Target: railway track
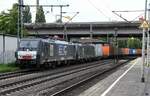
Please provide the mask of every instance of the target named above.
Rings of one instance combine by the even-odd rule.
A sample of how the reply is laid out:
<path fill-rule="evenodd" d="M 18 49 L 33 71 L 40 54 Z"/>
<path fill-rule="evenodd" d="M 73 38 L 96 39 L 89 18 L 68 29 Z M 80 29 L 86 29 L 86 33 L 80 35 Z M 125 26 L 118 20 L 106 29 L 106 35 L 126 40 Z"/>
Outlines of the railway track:
<path fill-rule="evenodd" d="M 82 75 L 86 73 L 91 71 L 92 69 L 93 71 L 97 68 L 100 68 L 100 66 L 109 65 L 107 64 L 113 61 L 106 61 L 100 64 L 99 63 L 98 61 L 97 64 L 91 63 L 80 66 L 80 69 L 79 67 L 71 68 L 67 70 L 66 69 L 64 70 L 50 73 L 48 72 L 46 73 L 44 72 L 39 75 L 35 76 L 35 77 L 33 76 L 27 79 L 28 78 L 22 79 L 24 80 L 17 81 L 17 80 L 13 82 L 7 82 L 6 84 L 2 83 L 4 84 L 1 83 L 0 88 L 0 95 L 5 95 L 14 93 L 18 91 L 19 91 L 20 94 L 22 90 L 22 93 L 27 94 L 25 93 L 30 93 L 30 91 L 32 91 L 36 89 L 37 89 L 36 92 L 38 92 L 40 90 L 46 89 L 47 87 L 51 87 L 56 85 L 68 79 L 74 78 L 72 76 Z M 14 96 L 20 96 L 23 94 L 17 95 L 17 92 Z M 41 87 L 39 89 L 39 86 L 43 86 Z M 65 80 L 60 80 L 60 79 L 64 79 Z M 70 76 L 72 77 L 69 77 Z M 56 81 L 58 82 L 55 82 Z"/>
<path fill-rule="evenodd" d="M 121 66 L 121 64 L 117 64 L 119 65 L 116 65 L 112 68 L 104 70 L 103 70 L 100 72 L 90 76 L 84 79 L 69 86 L 65 88 L 54 93 L 50 95 L 43 95 L 46 96 L 66 96 L 64 95 L 66 92 L 70 92 L 69 91 L 74 89 L 75 88 L 79 87 L 77 86 L 81 86 L 81 85 L 86 83 L 87 82 L 88 82 L 94 78 L 96 78 L 96 77 L 105 73 L 116 68 L 117 67 Z M 128 62 L 131 60 L 126 60 L 128 61 L 123 62 L 123 64 Z"/>
<path fill-rule="evenodd" d="M 0 80 L 14 77 L 25 75 L 29 74 L 34 72 L 36 70 L 32 70 L 26 69 L 28 70 L 22 70 L 13 72 L 9 72 L 0 74 Z"/>

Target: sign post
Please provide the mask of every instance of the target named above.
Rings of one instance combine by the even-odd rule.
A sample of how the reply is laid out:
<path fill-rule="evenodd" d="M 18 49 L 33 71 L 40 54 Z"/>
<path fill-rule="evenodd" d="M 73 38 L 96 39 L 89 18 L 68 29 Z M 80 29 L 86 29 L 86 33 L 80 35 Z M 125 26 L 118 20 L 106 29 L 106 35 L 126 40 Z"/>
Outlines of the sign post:
<path fill-rule="evenodd" d="M 147 30 L 149 27 L 149 25 L 147 21 L 145 19 L 140 26 L 141 29 L 142 27 L 143 31 L 142 44 L 142 73 L 141 82 L 145 82 L 145 70 L 144 72 L 145 68 L 144 66 L 145 60 L 145 34 Z"/>
<path fill-rule="evenodd" d="M 150 41 L 149 42 L 150 39 L 150 32 L 149 34 L 150 30 L 150 28 L 149 26 L 147 33 L 147 65 L 149 68 L 149 63 L 150 51 L 150 45 L 149 47 Z M 148 24 L 150 21 L 150 4 L 149 2 L 148 11 Z"/>

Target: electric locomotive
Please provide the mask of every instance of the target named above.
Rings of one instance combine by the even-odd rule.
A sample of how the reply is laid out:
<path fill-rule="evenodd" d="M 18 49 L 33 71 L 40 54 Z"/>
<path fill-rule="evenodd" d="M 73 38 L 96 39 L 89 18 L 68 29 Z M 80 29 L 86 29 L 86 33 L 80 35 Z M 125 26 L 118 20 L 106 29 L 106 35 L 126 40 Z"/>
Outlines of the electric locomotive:
<path fill-rule="evenodd" d="M 31 39 L 27 38 L 25 39 L 21 39 L 19 45 L 19 47 L 16 52 L 16 60 L 18 65 L 24 68 L 26 65 L 26 67 L 31 66 L 39 67 L 42 66 L 48 67 L 50 66 L 55 67 L 55 66 L 60 64 L 63 63 L 67 64 L 69 62 L 67 61 L 72 61 L 76 60 L 76 46 L 75 44 L 63 41 L 48 39 L 39 39 L 33 38 Z"/>
<path fill-rule="evenodd" d="M 16 58 L 16 61 L 19 66 L 22 67 L 28 66 L 29 63 L 33 65 L 36 65 L 38 61 L 39 63 L 40 61 L 40 53 L 42 50 L 41 51 L 42 46 L 41 48 L 42 43 L 40 39 L 21 39 L 19 45 L 19 46 L 15 54 Z"/>

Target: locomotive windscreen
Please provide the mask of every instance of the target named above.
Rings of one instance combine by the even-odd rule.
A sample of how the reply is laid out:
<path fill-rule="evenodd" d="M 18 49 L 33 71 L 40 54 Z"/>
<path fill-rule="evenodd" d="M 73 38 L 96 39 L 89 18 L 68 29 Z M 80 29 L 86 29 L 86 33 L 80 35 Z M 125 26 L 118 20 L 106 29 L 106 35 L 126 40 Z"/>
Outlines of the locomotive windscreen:
<path fill-rule="evenodd" d="M 30 49 L 36 49 L 38 47 L 39 41 L 37 40 L 22 40 L 21 39 L 19 48 L 22 49 L 22 48 L 25 49 L 29 48 Z"/>

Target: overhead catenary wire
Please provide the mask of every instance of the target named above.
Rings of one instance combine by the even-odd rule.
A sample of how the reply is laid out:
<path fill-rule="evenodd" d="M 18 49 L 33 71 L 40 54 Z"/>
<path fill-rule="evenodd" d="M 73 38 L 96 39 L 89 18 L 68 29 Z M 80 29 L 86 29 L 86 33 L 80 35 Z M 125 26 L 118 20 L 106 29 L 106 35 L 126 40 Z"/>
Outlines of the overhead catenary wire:
<path fill-rule="evenodd" d="M 113 11 L 116 12 L 144 12 L 144 10 L 123 10 L 121 11 Z"/>
<path fill-rule="evenodd" d="M 144 10 L 124 10 L 120 11 L 112 11 L 112 13 L 113 13 L 122 19 L 129 23 L 131 23 L 136 19 L 145 13 L 142 13 L 134 18 L 134 19 L 130 21 L 128 20 L 120 14 L 118 14 L 118 12 L 122 13 L 135 12 L 144 12 Z"/>
<path fill-rule="evenodd" d="M 111 20 L 111 18 L 104 14 L 104 12 L 98 8 L 97 9 L 97 5 L 96 7 L 90 0 L 88 0 L 89 4 L 93 5 L 91 6 L 93 7 L 101 14 L 104 16 L 109 20 Z"/>
<path fill-rule="evenodd" d="M 145 13 L 142 13 L 136 17 L 132 20 L 130 21 L 132 22 L 138 18 L 139 18 Z"/>
<path fill-rule="evenodd" d="M 109 7 L 114 4 L 110 4 L 110 5 L 106 7 L 111 13 L 112 14 L 114 15 L 114 12 L 116 13 L 115 16 L 116 14 L 118 15 L 116 16 L 118 16 L 128 22 L 131 21 L 132 24 L 133 20 L 137 19 L 138 17 L 139 16 L 135 16 L 135 18 L 131 20 L 126 19 L 130 17 L 128 16 L 127 18 L 123 18 L 125 17 L 121 15 L 123 14 L 118 14 L 117 14 L 118 11 L 120 13 L 131 12 L 129 13 L 136 12 L 134 13 L 143 12 L 145 11 L 140 9 L 132 10 L 120 10 L 122 11 L 118 10 L 114 11 L 112 9 L 115 9 L 113 7 L 111 8 Z M 108 2 L 102 2 L 106 4 L 104 5 L 108 5 L 110 3 Z M 110 0 L 106 0 L 104 1 L 108 1 Z M 117 19 L 117 21 L 118 21 L 118 20 Z"/>
<path fill-rule="evenodd" d="M 118 14 L 114 11 L 112 11 L 113 13 L 121 18 L 125 21 L 129 23 L 132 23 L 129 21 L 125 18 L 119 14 Z"/>

